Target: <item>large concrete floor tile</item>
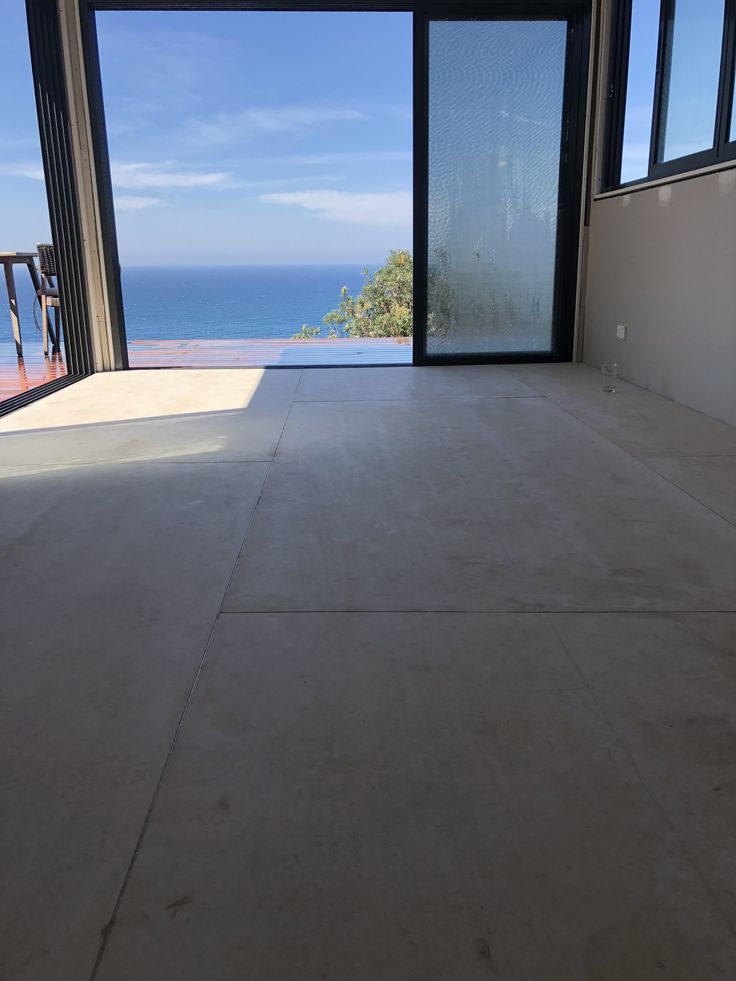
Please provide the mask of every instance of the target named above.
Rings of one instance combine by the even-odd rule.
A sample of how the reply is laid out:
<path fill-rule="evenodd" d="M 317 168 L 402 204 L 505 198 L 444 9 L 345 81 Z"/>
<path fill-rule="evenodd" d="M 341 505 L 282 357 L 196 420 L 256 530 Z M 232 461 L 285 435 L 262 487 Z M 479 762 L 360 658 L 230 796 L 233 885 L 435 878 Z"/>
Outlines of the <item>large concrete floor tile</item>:
<path fill-rule="evenodd" d="M 101 963 L 98 981 L 236 979 L 322 981 L 469 981 L 498 975 L 508 981 L 653 981 L 706 981 L 727 977 L 736 959 L 736 941 L 694 870 L 680 853 L 678 841 L 563 652 L 545 616 L 283 614 L 222 616 Z"/>
<path fill-rule="evenodd" d="M 702 457 L 651 457 L 647 459 L 648 465 L 676 485 L 733 524 L 736 524 L 736 456 L 706 456 Z"/>
<path fill-rule="evenodd" d="M 418 610 L 487 609 L 500 591 L 505 598 L 516 575 L 513 564 L 490 530 L 466 484 L 449 461 L 426 416 L 424 404 L 406 401 L 361 403 L 295 403 L 225 601 L 225 610 Z"/>
<path fill-rule="evenodd" d="M 617 397 L 617 392 L 608 404 L 585 407 L 566 407 L 578 418 L 635 456 L 646 458 L 653 456 L 699 456 L 736 454 L 736 429 L 724 423 L 667 400 L 651 396 Z"/>
<path fill-rule="evenodd" d="M 97 374 L 0 420 L 0 461 L 6 465 L 66 465 L 101 462 L 177 462 L 262 461 L 273 457 L 298 381 L 300 371 L 252 369 L 160 370 Z"/>
<path fill-rule="evenodd" d="M 104 925 L 109 918 L 268 466 L 263 464 L 93 466 L 22 473 L 0 480 L 1 653 L 0 742 L 3 748 L 0 886 L 0 973 L 5 981 L 78 981 L 89 978 Z"/>
<path fill-rule="evenodd" d="M 496 538 L 512 558 L 527 599 L 550 609 L 733 609 L 736 602 L 736 538 L 732 527 L 646 467 L 545 399 L 428 405 L 427 414 L 439 439 L 476 496 Z"/>
<path fill-rule="evenodd" d="M 599 372 L 594 368 L 584 365 L 531 365 L 511 367 L 512 373 L 523 382 L 555 402 L 596 431 L 637 457 L 662 456 L 699 456 L 736 454 L 736 428 L 672 401 L 621 381 L 614 395 L 603 393 Z"/>
<path fill-rule="evenodd" d="M 633 616 L 555 616 L 554 627 L 593 692 L 600 706 L 636 762 L 639 773 L 680 834 L 687 851 L 705 879 L 712 894 L 736 933 L 736 712 L 736 615 L 713 614 L 683 617 Z"/>
<path fill-rule="evenodd" d="M 545 399 L 482 399 L 436 402 L 295 404 L 225 601 L 226 610 L 596 610 L 601 609 L 736 610 L 736 529 Z"/>
<path fill-rule="evenodd" d="M 525 396 L 534 396 L 536 392 L 500 366 L 450 366 L 373 368 L 368 371 L 360 368 L 312 369 L 303 371 L 295 397 L 297 401 L 325 401 L 429 399 L 478 398 Z"/>

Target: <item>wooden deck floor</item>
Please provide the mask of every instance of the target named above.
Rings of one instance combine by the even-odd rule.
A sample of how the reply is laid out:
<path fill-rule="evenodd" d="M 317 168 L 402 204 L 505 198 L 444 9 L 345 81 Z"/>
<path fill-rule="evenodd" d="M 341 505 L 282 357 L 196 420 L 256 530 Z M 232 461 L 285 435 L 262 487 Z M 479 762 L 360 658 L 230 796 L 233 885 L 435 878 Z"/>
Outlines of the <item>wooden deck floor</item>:
<path fill-rule="evenodd" d="M 309 341 L 286 339 L 224 340 L 165 340 L 133 341 L 128 344 L 130 368 L 175 367 L 330 366 L 412 364 L 412 344 L 391 339 L 317 339 Z"/>
<path fill-rule="evenodd" d="M 41 340 L 34 337 L 27 330 L 23 339 L 24 354 L 23 358 L 18 358 L 13 341 L 0 341 L 0 402 L 29 390 L 49 381 L 65 376 L 67 369 L 62 355 L 58 354 L 45 358 L 43 354 Z"/>
<path fill-rule="evenodd" d="M 157 340 L 132 342 L 128 345 L 130 368 L 190 367 L 331 366 L 412 364 L 412 344 L 391 339 L 333 340 L 321 339 L 306 341 L 286 339 L 266 340 L 203 340 Z M 40 339 L 27 332 L 24 338 L 24 358 L 18 359 L 13 341 L 0 341 L 0 402 L 67 374 L 67 369 L 62 354 L 44 358 Z"/>

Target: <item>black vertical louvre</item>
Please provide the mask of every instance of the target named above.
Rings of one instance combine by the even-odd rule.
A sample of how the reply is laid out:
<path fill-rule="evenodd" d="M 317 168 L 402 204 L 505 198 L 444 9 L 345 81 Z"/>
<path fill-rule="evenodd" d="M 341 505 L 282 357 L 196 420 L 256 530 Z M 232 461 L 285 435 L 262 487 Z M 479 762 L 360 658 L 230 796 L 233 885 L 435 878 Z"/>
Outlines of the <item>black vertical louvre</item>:
<path fill-rule="evenodd" d="M 63 74 L 63 54 L 56 0 L 26 0 L 30 49 L 52 236 L 56 251 L 59 288 L 64 329 L 65 352 L 69 374 L 79 376 L 93 372 L 90 335 L 90 319 L 85 277 L 79 204 L 74 177 L 71 128 Z"/>

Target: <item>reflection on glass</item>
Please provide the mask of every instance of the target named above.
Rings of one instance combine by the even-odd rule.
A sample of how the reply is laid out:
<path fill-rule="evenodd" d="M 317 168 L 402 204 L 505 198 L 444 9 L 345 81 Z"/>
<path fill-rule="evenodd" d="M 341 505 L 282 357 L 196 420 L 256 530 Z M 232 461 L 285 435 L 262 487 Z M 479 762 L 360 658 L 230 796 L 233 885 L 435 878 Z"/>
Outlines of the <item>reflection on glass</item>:
<path fill-rule="evenodd" d="M 427 346 L 429 354 L 549 351 L 552 345 L 556 235 L 566 33 L 566 23 L 559 21 L 440 21 L 429 24 L 429 162 L 428 317 Z"/>
<path fill-rule="evenodd" d="M 659 160 L 666 161 L 711 148 L 714 143 L 715 124 L 724 18 L 724 0 L 676 0 L 673 26 L 667 40 L 662 108 L 663 134 L 660 144 Z"/>
<path fill-rule="evenodd" d="M 732 84 L 732 94 L 731 123 L 729 141 L 736 141 L 736 62 L 734 65 L 734 78 Z"/>
<path fill-rule="evenodd" d="M 659 25 L 660 0 L 633 0 L 632 5 L 628 70 L 621 170 L 621 183 L 646 177 L 648 173 Z"/>

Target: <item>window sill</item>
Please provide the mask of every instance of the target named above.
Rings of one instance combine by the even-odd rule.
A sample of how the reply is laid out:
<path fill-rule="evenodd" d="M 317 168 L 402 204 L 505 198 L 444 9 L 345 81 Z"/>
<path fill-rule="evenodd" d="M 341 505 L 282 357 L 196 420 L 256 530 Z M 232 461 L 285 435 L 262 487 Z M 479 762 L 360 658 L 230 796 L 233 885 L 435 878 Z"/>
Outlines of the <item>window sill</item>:
<path fill-rule="evenodd" d="M 649 189 L 672 184 L 731 169 L 736 168 L 736 159 L 732 158 L 718 163 L 661 178 L 649 179 L 633 182 L 611 190 L 593 194 L 593 201 L 603 200 L 639 192 Z"/>

